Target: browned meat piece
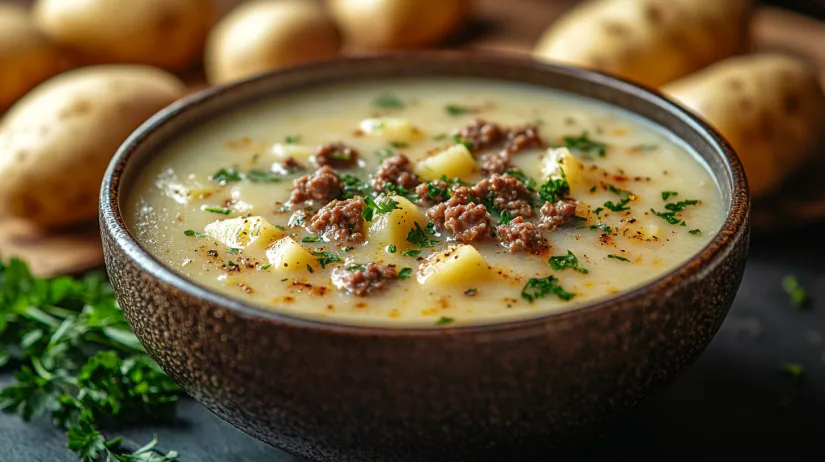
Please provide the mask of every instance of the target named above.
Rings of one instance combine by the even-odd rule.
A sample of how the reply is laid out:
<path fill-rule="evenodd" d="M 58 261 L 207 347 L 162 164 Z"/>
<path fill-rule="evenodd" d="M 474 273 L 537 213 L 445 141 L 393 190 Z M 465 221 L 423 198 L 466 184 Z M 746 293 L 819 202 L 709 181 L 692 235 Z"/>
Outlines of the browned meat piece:
<path fill-rule="evenodd" d="M 460 141 L 470 144 L 469 149 L 474 153 L 486 150 L 501 142 L 504 137 L 504 132 L 499 125 L 487 122 L 481 119 L 477 119 L 468 125 L 455 131 L 454 134 Z"/>
<path fill-rule="evenodd" d="M 339 142 L 323 145 L 318 147 L 312 158 L 314 163 L 319 166 L 323 166 L 328 165 L 335 168 L 347 168 L 357 165 L 358 153 L 354 148 L 347 146 Z"/>
<path fill-rule="evenodd" d="M 507 151 L 496 152 L 487 152 L 479 155 L 477 160 L 479 164 L 483 174 L 487 175 L 492 174 L 500 174 L 505 172 L 511 165 L 509 155 Z"/>
<path fill-rule="evenodd" d="M 302 170 L 306 169 L 306 167 L 295 159 L 295 158 L 290 156 L 285 159 L 281 163 L 282 168 L 289 171 Z"/>
<path fill-rule="evenodd" d="M 489 178 L 482 180 L 472 188 L 473 195 L 483 201 L 490 201 L 500 213 L 506 211 L 513 217 L 520 216 L 529 217 L 533 216 L 534 212 L 531 205 L 533 195 L 522 182 L 513 176 L 507 175 L 494 174 Z"/>
<path fill-rule="evenodd" d="M 299 204 L 309 202 L 326 203 L 334 199 L 340 194 L 343 189 L 343 183 L 335 171 L 330 166 L 323 166 L 311 174 L 298 178 L 293 181 L 293 190 L 290 196 L 289 204 Z"/>
<path fill-rule="evenodd" d="M 509 252 L 514 253 L 525 251 L 534 254 L 540 254 L 547 250 L 548 244 L 542 235 L 540 230 L 536 225 L 530 222 L 525 222 L 522 217 L 516 217 L 510 223 L 498 226 L 497 231 L 502 244 L 507 248 Z"/>
<path fill-rule="evenodd" d="M 420 196 L 420 204 L 429 205 L 446 201 L 451 195 L 452 185 L 442 180 L 432 180 L 419 184 L 414 191 Z"/>
<path fill-rule="evenodd" d="M 491 228 L 486 207 L 480 204 L 469 203 L 471 204 L 459 205 L 447 208 L 444 213 L 444 229 L 453 233 L 457 241 L 464 242 L 468 242 L 476 240 L 480 240 L 491 236 Z"/>
<path fill-rule="evenodd" d="M 388 183 L 405 188 L 409 190 L 415 187 L 418 183 L 418 177 L 415 173 L 411 161 L 403 154 L 398 154 L 384 160 L 375 175 L 372 181 L 372 186 L 375 191 L 382 192 L 391 192 L 387 185 Z"/>
<path fill-rule="evenodd" d="M 445 221 L 445 213 L 447 209 L 461 205 L 466 205 L 472 203 L 472 194 L 470 189 L 466 187 L 460 186 L 453 188 L 452 196 L 445 202 L 439 203 L 428 209 L 427 215 L 438 227 L 443 228 Z M 446 182 L 440 182 L 446 185 Z"/>
<path fill-rule="evenodd" d="M 511 154 L 514 154 L 526 149 L 533 148 L 540 148 L 543 144 L 539 136 L 538 127 L 531 124 L 512 128 L 506 131 L 505 151 Z"/>
<path fill-rule="evenodd" d="M 332 282 L 339 288 L 357 296 L 365 296 L 382 289 L 391 281 L 397 278 L 397 273 L 394 265 L 382 265 L 372 263 L 365 265 L 353 265 L 342 267 L 336 267 L 333 271 L 332 278 Z"/>
<path fill-rule="evenodd" d="M 576 213 L 577 203 L 572 201 L 559 201 L 556 203 L 546 202 L 541 208 L 541 218 L 539 226 L 541 229 L 554 230 L 571 222 Z"/>
<path fill-rule="evenodd" d="M 365 205 L 361 196 L 345 200 L 334 200 L 322 208 L 307 220 L 307 230 L 315 234 L 320 234 L 340 245 L 348 243 L 360 242 L 364 240 L 362 212 Z"/>

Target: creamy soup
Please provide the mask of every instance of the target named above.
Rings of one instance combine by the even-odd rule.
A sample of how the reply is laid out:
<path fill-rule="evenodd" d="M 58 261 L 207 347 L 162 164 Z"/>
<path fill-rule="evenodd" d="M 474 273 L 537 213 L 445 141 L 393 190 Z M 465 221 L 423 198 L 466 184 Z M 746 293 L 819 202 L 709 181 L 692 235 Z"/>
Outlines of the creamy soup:
<path fill-rule="evenodd" d="M 291 315 L 342 323 L 438 327 L 502 321 L 559 312 L 639 286 L 681 264 L 704 247 L 721 226 L 725 212 L 719 188 L 697 156 L 667 132 L 628 113 L 597 102 L 528 85 L 469 79 L 412 79 L 333 85 L 257 102 L 203 124 L 171 143 L 145 168 L 126 205 L 130 229 L 145 248 L 168 267 L 199 284 L 242 301 Z"/>

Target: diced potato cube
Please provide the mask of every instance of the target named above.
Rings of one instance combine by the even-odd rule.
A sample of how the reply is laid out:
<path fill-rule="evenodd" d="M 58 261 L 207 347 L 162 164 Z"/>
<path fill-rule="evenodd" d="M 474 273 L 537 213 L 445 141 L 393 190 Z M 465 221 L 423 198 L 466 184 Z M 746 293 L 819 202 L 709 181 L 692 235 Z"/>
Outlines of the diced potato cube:
<path fill-rule="evenodd" d="M 401 118 L 372 118 L 361 121 L 360 128 L 366 135 L 378 137 L 390 142 L 411 142 L 418 139 L 423 135 L 422 131 L 408 120 Z"/>
<path fill-rule="evenodd" d="M 449 248 L 441 252 L 431 255 L 419 269 L 418 282 L 423 283 L 461 287 L 464 291 L 466 284 L 475 283 L 490 276 L 491 268 L 479 252 L 470 244 L 460 244 Z"/>
<path fill-rule="evenodd" d="M 309 161 L 315 152 L 314 148 L 309 146 L 285 143 L 287 144 L 275 144 L 272 148 L 272 152 L 277 160 L 281 162 L 291 157 L 300 162 L 305 163 Z"/>
<path fill-rule="evenodd" d="M 550 148 L 542 159 L 542 172 L 544 179 L 557 178 L 561 177 L 563 171 L 572 192 L 585 186 L 586 174 L 584 165 L 566 148 L 561 147 L 559 148 Z"/>
<path fill-rule="evenodd" d="M 407 249 L 410 245 L 406 238 L 411 229 L 415 229 L 415 222 L 423 229 L 428 223 L 427 219 L 417 206 L 404 197 L 398 196 L 391 196 L 390 198 L 398 203 L 397 208 L 388 213 L 376 215 L 370 225 L 368 231 L 368 239 L 372 242 L 384 247 L 393 243 L 398 249 L 403 250 Z"/>
<path fill-rule="evenodd" d="M 424 181 L 438 179 L 445 175 L 448 178 L 466 178 L 478 173 L 479 167 L 469 150 L 462 144 L 457 144 L 421 161 L 418 165 L 418 174 Z"/>
<path fill-rule="evenodd" d="M 205 228 L 205 233 L 209 236 L 229 247 L 236 248 L 263 249 L 272 242 L 282 237 L 283 232 L 259 216 L 251 216 L 220 220 L 208 224 Z"/>
<path fill-rule="evenodd" d="M 317 261 L 311 253 L 290 237 L 285 237 L 275 242 L 267 251 L 266 256 L 271 266 L 272 271 L 283 273 L 291 273 L 301 271 L 307 272 L 309 267 L 315 268 Z"/>

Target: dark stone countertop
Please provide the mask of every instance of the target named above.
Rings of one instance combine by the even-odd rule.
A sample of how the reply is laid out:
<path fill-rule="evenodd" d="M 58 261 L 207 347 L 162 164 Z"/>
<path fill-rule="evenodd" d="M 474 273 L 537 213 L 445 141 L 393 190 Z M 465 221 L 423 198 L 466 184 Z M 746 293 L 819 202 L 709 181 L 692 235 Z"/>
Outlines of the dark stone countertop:
<path fill-rule="evenodd" d="M 784 235 L 764 235 L 755 237 L 745 277 L 736 302 L 718 335 L 698 362 L 672 386 L 587 443 L 578 459 L 693 460 L 764 460 L 766 456 L 785 461 L 802 460 L 804 454 L 825 454 L 825 263 L 825 246 L 817 237 L 817 226 Z M 179 420 L 173 427 L 133 429 L 124 434 L 139 443 L 147 442 L 154 432 L 159 436 L 162 448 L 180 451 L 182 462 L 300 462 L 296 459 L 249 437 L 225 423 L 191 400 L 183 400 Z M 75 460 L 65 448 L 65 437 L 44 420 L 24 424 L 17 416 L 0 415 L 0 460 L 7 462 L 59 462 Z M 813 302 L 811 309 L 801 311 L 792 306 L 780 286 L 780 279 L 787 274 L 796 274 L 808 290 Z M 804 376 L 800 381 L 781 375 L 778 367 L 784 363 L 798 363 L 806 367 Z M 0 376 L 0 383 L 8 382 L 10 376 Z"/>

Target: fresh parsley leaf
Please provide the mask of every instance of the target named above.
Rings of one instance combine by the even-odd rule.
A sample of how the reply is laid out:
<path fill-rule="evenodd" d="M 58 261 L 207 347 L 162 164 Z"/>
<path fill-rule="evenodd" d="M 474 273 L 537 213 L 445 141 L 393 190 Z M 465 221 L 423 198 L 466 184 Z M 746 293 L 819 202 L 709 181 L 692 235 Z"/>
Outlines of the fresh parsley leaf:
<path fill-rule="evenodd" d="M 288 144 L 295 144 L 301 141 L 301 136 L 297 135 L 295 136 L 286 136 L 285 139 L 285 143 Z"/>
<path fill-rule="evenodd" d="M 668 223 L 673 225 L 678 224 L 683 220 L 675 217 L 675 212 L 658 212 L 651 208 L 650 211 L 657 216 L 661 218 L 666 220 Z"/>
<path fill-rule="evenodd" d="M 666 209 L 672 212 L 677 212 L 682 211 L 688 206 L 692 206 L 697 204 L 699 200 L 687 200 L 679 202 L 665 204 L 665 209 Z"/>
<path fill-rule="evenodd" d="M 365 197 L 364 199 L 366 206 L 363 210 L 362 213 L 363 218 L 367 221 L 372 221 L 375 214 L 382 214 L 389 213 L 393 210 L 398 208 L 398 202 L 388 196 L 381 194 L 375 199 L 369 196 Z"/>
<path fill-rule="evenodd" d="M 237 248 L 229 248 L 227 251 L 228 254 L 237 254 L 241 251 Z"/>
<path fill-rule="evenodd" d="M 461 136 L 457 134 L 453 136 L 453 140 L 456 144 L 460 144 L 465 146 L 468 150 L 472 150 L 474 146 L 474 143 L 468 140 L 465 140 L 460 137 Z"/>
<path fill-rule="evenodd" d="M 316 236 L 306 236 L 302 239 L 302 243 L 318 243 L 323 241 L 324 240 L 320 237 Z"/>
<path fill-rule="evenodd" d="M 185 230 L 184 233 L 187 236 L 201 238 L 206 237 L 207 235 L 203 233 L 197 232 L 193 230 Z"/>
<path fill-rule="evenodd" d="M 399 149 L 403 149 L 409 147 L 409 144 L 405 142 L 393 141 L 388 144 L 394 148 Z"/>
<path fill-rule="evenodd" d="M 568 136 L 563 139 L 566 147 L 571 150 L 578 150 L 579 152 L 588 153 L 595 150 L 599 157 L 605 157 L 607 144 L 590 139 L 587 131 L 584 131 L 577 137 Z"/>
<path fill-rule="evenodd" d="M 420 226 L 417 222 L 414 222 L 414 229 L 411 229 L 408 234 L 406 240 L 412 244 L 421 247 L 433 247 L 438 241 L 434 239 L 429 238 L 424 230 Z"/>
<path fill-rule="evenodd" d="M 783 374 L 793 378 L 797 379 L 801 378 L 804 374 L 804 366 L 794 363 L 785 363 L 780 365 L 779 370 Z"/>
<path fill-rule="evenodd" d="M 529 191 L 534 192 L 537 185 L 536 181 L 522 172 L 521 170 L 515 169 L 506 169 L 505 173 L 516 178 L 522 182 Z"/>
<path fill-rule="evenodd" d="M 386 148 L 382 148 L 375 152 L 377 154 L 379 158 L 384 159 L 391 157 L 396 154 L 393 150 Z"/>
<path fill-rule="evenodd" d="M 201 210 L 208 212 L 225 215 L 229 215 L 232 211 L 228 208 L 219 206 L 215 206 L 203 205 L 201 208 Z"/>
<path fill-rule="evenodd" d="M 391 183 L 385 183 L 385 186 L 389 192 L 393 193 L 396 195 L 404 197 L 414 202 L 420 199 L 420 196 L 416 193 L 407 189 L 402 186 Z"/>
<path fill-rule="evenodd" d="M 701 230 L 699 229 L 694 229 L 687 232 L 692 235 L 696 235 L 701 234 Z"/>
<path fill-rule="evenodd" d="M 390 253 L 395 253 L 397 252 L 397 248 L 395 244 L 391 244 L 387 246 L 386 250 Z"/>
<path fill-rule="evenodd" d="M 283 176 L 279 174 L 274 172 L 261 170 L 257 169 L 253 169 L 248 172 L 246 176 L 249 181 L 257 183 L 274 182 L 278 182 L 282 180 Z"/>
<path fill-rule="evenodd" d="M 260 267 L 259 270 L 262 271 L 269 269 L 272 265 L 270 264 L 265 264 Z"/>
<path fill-rule="evenodd" d="M 521 295 L 526 300 L 531 303 L 540 298 L 545 297 L 550 294 L 554 294 L 564 301 L 569 301 L 576 295 L 563 289 L 558 283 L 558 279 L 553 276 L 548 276 L 544 278 L 530 278 L 522 290 Z"/>
<path fill-rule="evenodd" d="M 409 278 L 412 273 L 412 268 L 406 267 L 405 267 L 398 272 L 398 278 L 401 279 L 405 279 Z"/>
<path fill-rule="evenodd" d="M 229 169 L 220 169 L 214 174 L 209 177 L 210 180 L 219 183 L 220 185 L 224 185 L 231 182 L 237 182 L 242 181 L 243 177 L 235 168 L 231 168 Z"/>
<path fill-rule="evenodd" d="M 540 201 L 543 203 L 548 202 L 554 203 L 564 199 L 570 194 L 570 187 L 563 169 L 560 169 L 561 174 L 560 178 L 555 179 L 551 178 L 541 185 L 538 191 Z"/>
<path fill-rule="evenodd" d="M 478 290 L 477 288 L 470 288 L 466 290 L 465 289 L 464 294 L 467 296 L 473 296 L 477 294 Z"/>
<path fill-rule="evenodd" d="M 782 288 L 788 295 L 792 304 L 799 308 L 803 308 L 807 306 L 809 302 L 808 292 L 795 275 L 787 275 L 782 279 L 781 284 Z"/>
<path fill-rule="evenodd" d="M 455 321 L 454 318 L 441 316 L 435 323 L 437 325 L 445 325 L 453 323 Z"/>
<path fill-rule="evenodd" d="M 670 197 L 673 196 L 678 196 L 678 192 L 672 191 L 664 191 L 660 194 L 662 195 L 662 200 L 665 201 Z"/>
<path fill-rule="evenodd" d="M 630 260 L 624 257 L 612 254 L 607 255 L 608 258 L 615 259 L 624 262 L 629 262 Z"/>
<path fill-rule="evenodd" d="M 389 92 L 385 92 L 380 94 L 373 100 L 372 104 L 377 107 L 385 109 L 404 109 L 405 105 L 398 97 Z"/>
<path fill-rule="evenodd" d="M 589 270 L 579 267 L 579 263 L 577 257 L 572 252 L 568 250 L 567 254 L 563 256 L 552 256 L 547 260 L 552 269 L 559 271 L 561 271 L 569 268 L 582 274 L 588 274 Z"/>
<path fill-rule="evenodd" d="M 401 255 L 407 257 L 417 257 L 420 255 L 421 251 L 420 249 L 408 249 L 404 251 L 403 251 Z"/>
<path fill-rule="evenodd" d="M 600 214 L 604 209 L 604 207 L 598 207 L 592 211 L 598 217 Z"/>
<path fill-rule="evenodd" d="M 341 174 L 340 177 L 344 184 L 343 190 L 341 194 L 341 199 L 349 199 L 358 196 L 368 196 L 372 190 L 371 186 L 366 182 L 355 176 L 347 174 Z"/>
<path fill-rule="evenodd" d="M 366 266 L 362 264 L 353 264 L 346 267 L 345 268 L 346 271 L 364 271 L 366 268 Z"/>
<path fill-rule="evenodd" d="M 630 207 L 627 207 L 627 204 L 631 201 L 628 199 L 623 199 L 617 203 L 611 202 L 613 201 L 608 201 L 604 203 L 604 207 L 612 211 L 617 212 L 625 211 L 630 210 Z"/>
<path fill-rule="evenodd" d="M 449 104 L 445 106 L 445 112 L 452 116 L 459 116 L 464 115 L 470 113 L 477 112 L 476 108 L 454 104 Z"/>
<path fill-rule="evenodd" d="M 317 260 L 323 270 L 328 264 L 343 262 L 342 258 L 333 252 L 325 251 L 313 251 L 312 254 L 313 256 L 318 257 Z"/>
<path fill-rule="evenodd" d="M 508 211 L 504 210 L 499 216 L 498 226 L 499 225 L 505 225 L 510 223 L 512 219 Z"/>
<path fill-rule="evenodd" d="M 306 269 L 307 269 L 309 273 L 314 273 L 314 269 L 308 264 L 306 264 Z"/>

